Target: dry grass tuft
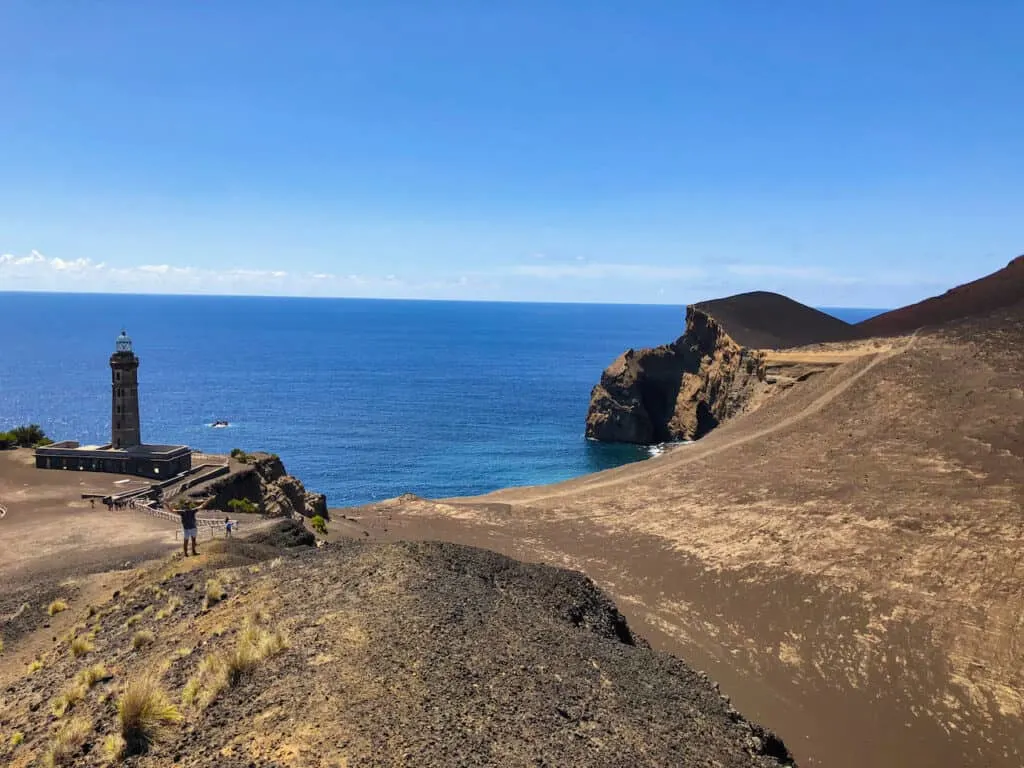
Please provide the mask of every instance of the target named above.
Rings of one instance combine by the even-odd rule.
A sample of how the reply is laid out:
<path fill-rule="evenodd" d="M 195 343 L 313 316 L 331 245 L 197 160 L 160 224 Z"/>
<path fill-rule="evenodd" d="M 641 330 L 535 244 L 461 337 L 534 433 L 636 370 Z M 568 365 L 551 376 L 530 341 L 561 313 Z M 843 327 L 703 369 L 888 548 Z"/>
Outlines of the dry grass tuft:
<path fill-rule="evenodd" d="M 47 609 L 48 615 L 53 616 L 68 609 L 68 605 L 65 601 L 58 599 L 50 603 Z"/>
<path fill-rule="evenodd" d="M 4 643 L 2 638 L 0 638 L 0 654 L 2 654 L 4 649 Z"/>
<path fill-rule="evenodd" d="M 214 701 L 221 691 L 229 686 L 229 678 L 224 657 L 220 655 L 208 655 L 201 660 L 196 674 L 186 684 L 183 690 L 182 697 L 183 704 L 187 706 L 194 706 L 201 710 L 205 708 Z"/>
<path fill-rule="evenodd" d="M 12 749 L 15 748 L 24 742 L 25 737 L 23 732 L 17 731 L 12 734 L 9 740 L 9 744 Z"/>
<path fill-rule="evenodd" d="M 80 671 L 77 675 L 75 679 L 77 683 L 91 689 L 96 683 L 111 677 L 109 670 L 102 664 L 95 664 Z"/>
<path fill-rule="evenodd" d="M 167 618 L 182 606 L 182 600 L 176 596 L 170 598 L 164 608 L 157 612 L 155 616 L 156 620 L 162 620 Z"/>
<path fill-rule="evenodd" d="M 276 569 L 282 565 L 283 561 L 282 557 L 279 556 L 270 561 L 269 566 L 272 570 Z"/>
<path fill-rule="evenodd" d="M 268 625 L 271 619 L 271 616 L 267 610 L 261 607 L 254 611 L 250 616 L 250 622 L 257 625 Z"/>
<path fill-rule="evenodd" d="M 222 600 L 226 595 L 222 583 L 216 579 L 212 578 L 207 580 L 205 587 L 205 596 L 204 607 L 208 608 Z"/>
<path fill-rule="evenodd" d="M 109 763 L 114 763 L 119 762 L 123 759 L 127 746 L 125 740 L 121 734 L 110 734 L 104 739 L 103 746 L 103 752 L 105 760 Z"/>
<path fill-rule="evenodd" d="M 128 682 L 118 703 L 118 719 L 121 735 L 125 743 L 124 754 L 129 755 L 141 754 L 148 751 L 151 745 L 165 735 L 170 728 L 181 721 L 182 717 L 178 709 L 174 706 L 161 686 L 158 678 L 151 673 L 133 679 Z"/>
<path fill-rule="evenodd" d="M 51 705 L 51 712 L 57 718 L 61 718 L 69 709 L 73 708 L 76 704 L 84 699 L 89 687 L 76 682 L 55 698 Z"/>
<path fill-rule="evenodd" d="M 279 630 L 270 631 L 249 621 L 240 634 L 233 648 L 228 653 L 205 656 L 201 662 L 195 676 L 188 681 L 182 693 L 184 705 L 205 709 L 225 689 L 236 685 L 265 659 L 278 654 L 288 647 L 287 637 Z"/>
<path fill-rule="evenodd" d="M 41 659 L 36 659 L 29 663 L 27 668 L 28 674 L 32 674 L 37 671 L 43 668 L 43 663 Z"/>
<path fill-rule="evenodd" d="M 94 650 L 94 646 L 90 635 L 76 635 L 71 641 L 69 647 L 70 653 L 74 658 L 78 658 Z"/>
<path fill-rule="evenodd" d="M 141 621 L 142 617 L 142 614 L 136 614 L 128 618 L 125 623 L 125 627 L 130 627 Z"/>
<path fill-rule="evenodd" d="M 155 636 L 153 632 L 148 630 L 142 630 L 135 633 L 132 639 L 131 645 L 133 650 L 138 650 L 151 644 L 155 641 Z"/>
<path fill-rule="evenodd" d="M 89 719 L 82 717 L 76 717 L 69 720 L 58 729 L 43 757 L 43 765 L 47 768 L 56 768 L 67 764 L 75 758 L 92 733 L 93 725 Z"/>

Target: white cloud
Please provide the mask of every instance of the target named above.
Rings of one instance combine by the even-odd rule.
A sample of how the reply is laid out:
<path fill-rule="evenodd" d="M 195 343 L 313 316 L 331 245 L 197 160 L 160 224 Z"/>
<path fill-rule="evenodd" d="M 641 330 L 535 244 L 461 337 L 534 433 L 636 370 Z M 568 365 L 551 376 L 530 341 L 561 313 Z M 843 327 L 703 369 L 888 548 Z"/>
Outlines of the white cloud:
<path fill-rule="evenodd" d="M 285 270 L 240 268 L 213 269 L 167 264 L 147 264 L 123 267 L 113 267 L 84 258 L 69 260 L 58 257 L 50 257 L 33 251 L 27 256 L 0 254 L 0 289 L 38 290 L 84 292 L 104 292 L 277 295 L 306 296 L 335 296 L 411 298 L 464 295 L 471 281 L 463 275 L 446 280 L 409 281 L 398 275 L 375 276 L 354 274 L 338 275 L 325 272 L 290 272 Z"/>
<path fill-rule="evenodd" d="M 776 290 L 803 301 L 829 306 L 895 306 L 934 293 L 941 287 L 933 278 L 894 272 L 840 274 L 824 268 L 777 264 L 701 261 L 695 264 L 634 264 L 609 261 L 592 261 L 574 255 L 565 261 L 530 253 L 521 263 L 476 271 L 414 278 L 396 274 L 336 274 L 324 271 L 293 271 L 239 267 L 216 269 L 166 263 L 116 266 L 83 258 L 48 257 L 34 250 L 25 255 L 0 254 L 0 289 L 107 293 L 261 295 L 332 297 L 486 299 L 508 300 L 645 302 L 672 299 L 682 304 L 754 289 Z"/>
<path fill-rule="evenodd" d="M 706 275 L 706 271 L 698 267 L 590 262 L 576 260 L 570 263 L 524 264 L 511 266 L 506 272 L 511 275 L 544 279 L 563 279 L 567 278 L 588 279 L 611 279 L 644 281 L 655 280 L 682 280 L 702 277 Z"/>

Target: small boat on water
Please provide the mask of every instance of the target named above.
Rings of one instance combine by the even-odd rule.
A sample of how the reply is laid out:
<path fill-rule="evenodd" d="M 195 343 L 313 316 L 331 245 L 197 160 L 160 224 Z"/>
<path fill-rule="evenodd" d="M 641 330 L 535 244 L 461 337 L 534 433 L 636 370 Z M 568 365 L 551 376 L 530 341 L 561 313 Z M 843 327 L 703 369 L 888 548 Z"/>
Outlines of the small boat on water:
<path fill-rule="evenodd" d="M 225 428 L 229 426 L 229 422 L 225 420 L 218 420 L 209 425 L 213 428 Z"/>

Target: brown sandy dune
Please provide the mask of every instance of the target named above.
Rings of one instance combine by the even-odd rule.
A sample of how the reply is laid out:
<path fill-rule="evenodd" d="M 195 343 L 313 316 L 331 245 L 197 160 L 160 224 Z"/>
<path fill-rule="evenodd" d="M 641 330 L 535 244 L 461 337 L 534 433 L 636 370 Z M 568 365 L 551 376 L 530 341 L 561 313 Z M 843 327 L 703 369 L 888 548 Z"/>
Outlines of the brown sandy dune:
<path fill-rule="evenodd" d="M 578 567 L 611 592 L 640 633 L 718 679 L 739 709 L 780 732 L 802 766 L 1020 766 L 1024 757 L 1024 302 L 989 315 L 886 343 L 865 341 L 856 357 L 850 343 L 812 348 L 805 356 L 842 363 L 773 397 L 757 410 L 725 424 L 698 442 L 645 462 L 547 487 L 509 489 L 478 498 L 435 502 L 405 498 L 362 510 L 356 522 L 374 536 L 440 538 L 482 545 L 519 557 Z M 799 362 L 800 350 L 784 354 Z"/>
<path fill-rule="evenodd" d="M 974 281 L 954 288 L 942 295 L 874 317 L 860 323 L 856 327 L 861 334 L 865 336 L 897 335 L 907 333 L 916 328 L 939 325 L 1012 305 L 1024 299 L 1024 256 L 1018 256 L 1003 269 Z"/>
<path fill-rule="evenodd" d="M 795 347 L 814 343 L 850 340 L 860 336 L 855 327 L 832 316 L 776 293 L 756 291 L 698 303 L 695 307 L 714 317 L 737 343 L 749 348 L 776 349 Z"/>

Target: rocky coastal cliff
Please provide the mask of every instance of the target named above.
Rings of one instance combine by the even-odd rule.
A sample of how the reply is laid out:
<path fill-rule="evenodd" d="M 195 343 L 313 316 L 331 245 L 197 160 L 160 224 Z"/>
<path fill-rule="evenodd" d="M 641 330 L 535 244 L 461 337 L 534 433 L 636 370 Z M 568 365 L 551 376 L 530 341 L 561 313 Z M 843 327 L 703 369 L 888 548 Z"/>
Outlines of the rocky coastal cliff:
<path fill-rule="evenodd" d="M 586 437 L 603 441 L 648 444 L 679 440 L 692 440 L 703 436 L 722 421 L 744 411 L 766 379 L 766 359 L 764 353 L 741 346 L 728 335 L 722 325 L 709 314 L 693 305 L 687 308 L 685 333 L 674 342 L 651 349 L 627 350 L 604 371 L 599 384 L 593 388 L 586 424 Z"/>
<path fill-rule="evenodd" d="M 319 515 L 328 520 L 326 498 L 324 494 L 307 491 L 299 479 L 288 474 L 279 457 L 274 454 L 249 454 L 247 459 L 248 465 L 212 483 L 201 491 L 199 499 L 204 509 L 228 510 L 228 503 L 233 499 L 245 498 L 257 505 L 260 512 L 271 517 L 310 517 Z"/>

